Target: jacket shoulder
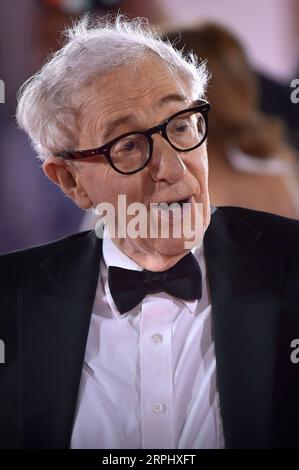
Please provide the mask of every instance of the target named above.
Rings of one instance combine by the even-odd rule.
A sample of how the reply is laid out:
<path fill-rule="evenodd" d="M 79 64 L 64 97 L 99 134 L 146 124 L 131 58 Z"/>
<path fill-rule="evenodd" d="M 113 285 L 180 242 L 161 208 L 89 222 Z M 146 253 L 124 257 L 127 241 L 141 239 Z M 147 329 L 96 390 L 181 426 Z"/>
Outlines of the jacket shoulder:
<path fill-rule="evenodd" d="M 91 231 L 84 231 L 47 243 L 37 245 L 24 249 L 16 250 L 1 254 L 0 257 L 0 281 L 6 283 L 15 282 L 26 274 L 30 276 L 39 266 L 41 261 L 42 260 L 53 253 L 76 246 L 76 243 L 89 235 Z"/>
<path fill-rule="evenodd" d="M 297 220 L 265 212 L 237 207 L 222 206 L 216 210 L 219 210 L 231 218 L 239 219 L 241 223 L 246 223 L 261 232 L 264 240 L 268 245 L 287 254 L 288 252 L 299 253 L 299 221 Z"/>

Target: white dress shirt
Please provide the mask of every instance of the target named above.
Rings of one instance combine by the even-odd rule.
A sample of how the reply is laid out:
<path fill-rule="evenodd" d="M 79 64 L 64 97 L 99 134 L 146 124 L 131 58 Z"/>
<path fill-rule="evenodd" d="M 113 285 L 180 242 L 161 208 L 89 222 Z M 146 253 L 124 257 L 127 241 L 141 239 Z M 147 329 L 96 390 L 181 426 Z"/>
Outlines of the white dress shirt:
<path fill-rule="evenodd" d="M 103 257 L 100 267 L 100 274 L 92 314 L 80 385 L 71 443 L 71 448 L 120 449 L 189 449 L 224 448 L 224 443 L 216 381 L 216 364 L 211 327 L 211 308 L 206 279 L 206 270 L 202 247 L 192 250 L 201 267 L 203 284 L 203 294 L 200 301 L 182 301 L 163 292 L 147 295 L 141 303 L 126 314 L 120 315 L 112 299 L 108 284 L 108 266 L 115 266 L 136 270 L 143 269 L 121 251 L 105 233 L 103 241 Z"/>

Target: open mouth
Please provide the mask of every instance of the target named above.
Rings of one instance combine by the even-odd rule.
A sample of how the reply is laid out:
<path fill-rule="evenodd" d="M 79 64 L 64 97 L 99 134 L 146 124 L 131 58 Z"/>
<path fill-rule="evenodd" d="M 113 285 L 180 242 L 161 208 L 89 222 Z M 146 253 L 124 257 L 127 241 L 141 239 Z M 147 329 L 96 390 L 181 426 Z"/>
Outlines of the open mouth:
<path fill-rule="evenodd" d="M 183 199 L 170 201 L 168 202 L 162 201 L 158 203 L 155 203 L 155 207 L 159 209 L 166 210 L 168 210 L 179 205 L 181 209 L 183 209 L 183 205 L 191 202 L 191 196 L 188 197 Z"/>
<path fill-rule="evenodd" d="M 182 208 L 183 206 L 183 204 L 188 203 L 192 202 L 191 201 L 191 197 L 188 197 L 182 200 L 176 201 L 174 202 L 178 203 Z"/>

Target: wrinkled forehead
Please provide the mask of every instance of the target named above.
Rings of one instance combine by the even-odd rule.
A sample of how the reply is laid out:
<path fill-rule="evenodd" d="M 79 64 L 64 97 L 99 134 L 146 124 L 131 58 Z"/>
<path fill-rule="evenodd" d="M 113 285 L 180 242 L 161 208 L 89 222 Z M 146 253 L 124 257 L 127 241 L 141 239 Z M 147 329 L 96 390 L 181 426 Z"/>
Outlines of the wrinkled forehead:
<path fill-rule="evenodd" d="M 144 130 L 158 124 L 176 112 L 192 104 L 192 94 L 190 85 L 186 78 L 182 76 L 178 70 L 171 69 L 167 64 L 157 57 L 148 57 L 136 64 L 128 64 L 112 71 L 99 81 L 95 81 L 92 86 L 86 92 L 83 102 L 81 117 L 82 122 L 80 140 L 87 137 L 86 145 L 101 145 L 106 143 L 121 134 L 134 130 Z M 82 148 L 86 144 L 82 143 Z"/>
<path fill-rule="evenodd" d="M 140 92 L 139 85 L 150 88 L 153 87 L 163 89 L 169 87 L 184 90 L 182 89 L 189 85 L 190 79 L 183 75 L 183 72 L 172 64 L 166 62 L 160 58 L 153 54 L 148 54 L 135 63 L 129 64 L 123 68 L 128 81 L 126 83 L 133 91 L 137 85 Z"/>
<path fill-rule="evenodd" d="M 139 106 L 149 106 L 154 109 L 158 109 L 161 105 L 169 103 L 168 96 L 173 96 L 175 101 L 183 101 L 190 102 L 196 98 L 192 92 L 192 85 L 189 79 L 179 69 L 175 68 L 153 54 L 148 54 L 133 63 L 130 63 L 116 68 L 98 80 L 93 80 L 92 85 L 86 90 L 84 98 L 84 106 L 86 109 L 97 103 L 103 109 L 107 108 L 107 112 L 120 111 L 128 107 L 132 112 Z"/>

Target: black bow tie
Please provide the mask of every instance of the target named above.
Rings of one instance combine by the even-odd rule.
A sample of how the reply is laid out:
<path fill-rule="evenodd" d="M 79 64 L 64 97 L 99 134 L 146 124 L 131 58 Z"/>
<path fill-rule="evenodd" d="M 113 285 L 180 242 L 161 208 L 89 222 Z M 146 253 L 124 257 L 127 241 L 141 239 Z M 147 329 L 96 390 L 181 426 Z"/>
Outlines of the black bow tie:
<path fill-rule="evenodd" d="M 201 271 L 197 261 L 191 253 L 189 253 L 170 269 L 162 272 L 154 272 L 146 270 L 141 271 L 131 270 L 110 266 L 108 272 L 108 282 L 111 294 L 115 304 L 120 313 L 122 314 L 130 310 L 138 304 L 148 294 L 163 291 L 169 294 L 184 300 L 191 300 L 200 299 L 202 294 L 202 288 Z"/>

